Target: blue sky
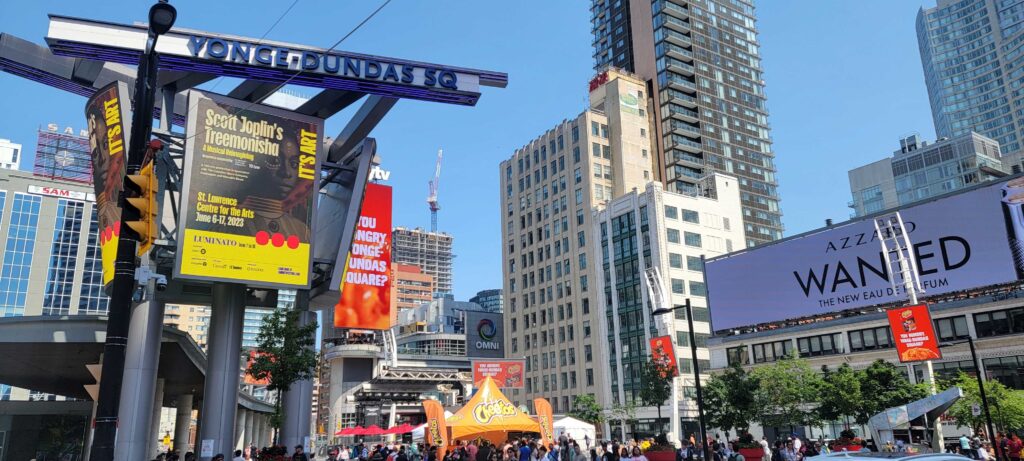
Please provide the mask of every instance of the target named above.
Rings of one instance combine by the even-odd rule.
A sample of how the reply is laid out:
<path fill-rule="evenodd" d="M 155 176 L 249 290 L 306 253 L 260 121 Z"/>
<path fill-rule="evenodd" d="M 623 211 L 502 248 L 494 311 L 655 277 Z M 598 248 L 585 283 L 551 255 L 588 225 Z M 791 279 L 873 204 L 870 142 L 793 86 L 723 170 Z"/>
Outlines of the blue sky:
<path fill-rule="evenodd" d="M 394 0 L 338 49 L 508 72 L 510 83 L 507 89 L 486 88 L 476 108 L 402 100 L 373 133 L 395 189 L 395 225 L 429 227 L 430 217 L 425 198 L 438 147 L 446 150 L 440 189 L 440 228 L 455 235 L 455 295 L 466 300 L 478 290 L 501 286 L 498 164 L 520 146 L 563 119 L 575 116 L 586 107 L 587 86 L 592 70 L 589 0 L 443 1 Z M 890 154 L 900 136 L 915 132 L 930 140 L 934 135 L 913 27 L 919 0 L 764 0 L 757 3 L 761 45 L 786 232 L 788 236 L 820 226 L 827 217 L 842 221 L 849 216 L 847 170 Z M 4 94 L 0 108 L 0 135 L 33 150 L 36 129 L 51 122 L 82 129 L 84 98 L 0 73 Z M 43 44 L 49 13 L 125 22 L 144 20 L 149 4 L 137 1 L 43 2 L 6 2 L 0 15 L 0 31 Z M 300 1 L 266 38 L 328 48 L 379 5 L 379 1 Z M 291 1 L 188 1 L 176 1 L 181 27 L 256 37 L 263 36 Z M 338 133 L 346 119 L 346 111 L 327 121 L 328 134 Z M 215 92 L 228 92 L 235 83 L 226 79 L 216 84 Z"/>

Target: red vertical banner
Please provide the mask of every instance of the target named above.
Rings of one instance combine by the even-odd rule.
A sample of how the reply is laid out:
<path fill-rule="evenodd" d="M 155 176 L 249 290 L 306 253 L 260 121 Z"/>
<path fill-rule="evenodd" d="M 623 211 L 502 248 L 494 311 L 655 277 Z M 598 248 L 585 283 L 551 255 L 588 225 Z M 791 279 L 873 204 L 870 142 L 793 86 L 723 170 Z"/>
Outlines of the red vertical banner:
<path fill-rule="evenodd" d="M 678 368 L 671 336 L 665 335 L 663 336 L 651 338 L 650 343 L 650 347 L 653 360 L 660 370 L 663 370 L 663 377 L 673 377 L 678 376 Z"/>
<path fill-rule="evenodd" d="M 914 362 L 941 359 L 941 353 L 938 346 L 938 342 L 927 305 L 923 304 L 905 307 L 895 308 L 888 311 L 888 318 L 900 362 Z"/>
<path fill-rule="evenodd" d="M 381 330 L 390 328 L 393 323 L 391 308 L 391 267 L 392 191 L 391 187 L 373 183 L 367 183 L 359 219 L 347 259 L 339 303 L 335 306 L 334 323 L 335 328 L 352 328 Z"/>
<path fill-rule="evenodd" d="M 545 398 L 537 398 L 533 400 L 535 409 L 541 429 L 541 442 L 543 446 L 547 447 L 554 442 L 553 425 L 553 414 L 551 405 Z"/>
<path fill-rule="evenodd" d="M 437 400 L 423 400 L 422 403 L 427 421 L 427 425 L 425 429 L 425 440 L 428 445 L 436 447 L 437 450 L 436 459 L 443 459 L 448 445 L 447 427 L 444 412 L 442 405 Z"/>

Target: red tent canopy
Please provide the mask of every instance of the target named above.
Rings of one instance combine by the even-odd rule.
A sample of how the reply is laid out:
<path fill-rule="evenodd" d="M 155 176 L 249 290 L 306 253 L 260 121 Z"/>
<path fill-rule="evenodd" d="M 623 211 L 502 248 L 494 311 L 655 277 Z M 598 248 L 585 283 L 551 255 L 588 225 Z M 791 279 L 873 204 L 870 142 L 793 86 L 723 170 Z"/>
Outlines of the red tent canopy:
<path fill-rule="evenodd" d="M 344 428 L 334 434 L 337 436 L 347 436 L 356 435 L 355 431 L 359 430 L 363 430 L 363 428 L 357 426 L 357 427 Z"/>
<path fill-rule="evenodd" d="M 410 432 L 413 430 L 413 426 L 403 423 L 403 424 L 390 428 L 385 431 L 386 434 L 402 434 Z"/>
<path fill-rule="evenodd" d="M 367 435 L 371 436 L 376 435 L 382 435 L 386 433 L 383 429 L 376 425 L 372 425 L 364 429 L 363 433 L 357 434 L 355 435 Z"/>

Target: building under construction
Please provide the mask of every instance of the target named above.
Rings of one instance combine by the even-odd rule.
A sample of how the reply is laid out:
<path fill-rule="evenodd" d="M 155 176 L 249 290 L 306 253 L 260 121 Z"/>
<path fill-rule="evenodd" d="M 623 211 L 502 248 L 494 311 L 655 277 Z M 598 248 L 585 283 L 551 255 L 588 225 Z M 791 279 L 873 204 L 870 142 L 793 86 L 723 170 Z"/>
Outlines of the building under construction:
<path fill-rule="evenodd" d="M 453 235 L 441 232 L 430 232 L 421 228 L 411 229 L 396 226 L 393 230 L 393 249 L 392 256 L 394 264 L 405 264 L 418 266 L 424 273 L 432 276 L 434 281 L 434 295 L 452 293 Z"/>
<path fill-rule="evenodd" d="M 70 126 L 61 133 L 55 124 L 50 124 L 47 128 L 39 130 L 33 171 L 34 175 L 56 179 L 60 179 L 88 184 L 93 183 L 89 139 L 84 131 L 76 135 Z"/>

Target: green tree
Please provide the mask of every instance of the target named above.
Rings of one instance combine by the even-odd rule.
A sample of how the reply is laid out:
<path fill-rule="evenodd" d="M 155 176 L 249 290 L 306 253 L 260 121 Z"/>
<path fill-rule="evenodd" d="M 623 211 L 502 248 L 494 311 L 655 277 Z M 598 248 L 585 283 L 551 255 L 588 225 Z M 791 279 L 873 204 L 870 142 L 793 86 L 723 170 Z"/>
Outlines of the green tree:
<path fill-rule="evenodd" d="M 275 405 L 275 412 L 269 422 L 276 432 L 280 428 L 282 420 L 281 409 L 282 394 L 288 391 L 295 382 L 312 378 L 317 362 L 317 357 L 314 347 L 317 325 L 316 321 L 303 326 L 298 325 L 299 311 L 277 309 L 263 319 L 257 338 L 256 353 L 246 372 L 256 380 L 268 382 L 267 389 L 279 393 Z"/>
<path fill-rule="evenodd" d="M 1024 427 L 1024 392 L 1012 390 L 996 380 L 986 380 L 985 385 L 986 396 L 989 404 L 989 411 L 997 430 Z M 962 388 L 964 395 L 946 413 L 956 419 L 957 427 L 969 427 L 974 431 L 985 430 L 985 422 L 984 413 L 975 417 L 972 412 L 972 405 L 982 405 L 978 383 L 975 377 L 960 371 L 958 375 L 950 384 Z"/>
<path fill-rule="evenodd" d="M 703 391 L 703 398 L 706 418 L 709 426 L 725 430 L 727 437 L 729 431 L 735 428 L 738 432 L 746 432 L 749 428 L 750 422 L 757 418 L 758 410 L 757 403 L 755 399 L 759 385 L 759 381 L 737 364 L 722 374 L 713 375 L 706 384 Z"/>
<path fill-rule="evenodd" d="M 574 395 L 573 404 L 573 409 L 569 412 L 569 416 L 593 424 L 597 426 L 603 423 L 605 419 L 604 413 L 601 407 L 597 402 L 595 397 L 591 394 Z"/>
<path fill-rule="evenodd" d="M 844 363 L 834 373 L 826 366 L 822 366 L 822 387 L 819 400 L 818 415 L 824 421 L 832 421 L 843 420 L 848 430 L 850 426 L 850 420 L 857 415 L 864 397 L 861 391 L 861 381 L 859 375 L 848 364 Z"/>
<path fill-rule="evenodd" d="M 861 404 L 855 419 L 858 424 L 866 424 L 869 418 L 889 408 L 900 406 L 922 398 L 928 395 L 928 391 L 925 385 L 911 385 L 896 366 L 879 358 L 867 368 L 858 373 L 862 397 Z"/>
<path fill-rule="evenodd" d="M 822 387 L 822 377 L 811 368 L 806 360 L 794 357 L 788 357 L 780 360 L 771 365 L 757 368 L 750 374 L 760 383 L 754 396 L 759 419 L 763 426 L 770 427 L 814 426 L 818 420 L 815 404 Z"/>
<path fill-rule="evenodd" d="M 652 359 L 642 364 L 640 376 L 641 384 L 639 395 L 641 401 L 644 405 L 657 407 L 659 424 L 661 424 L 662 418 L 661 410 L 664 403 L 671 397 L 673 378 L 676 372 L 675 365 L 669 361 L 665 359 L 666 354 L 661 354 L 662 360 Z"/>

